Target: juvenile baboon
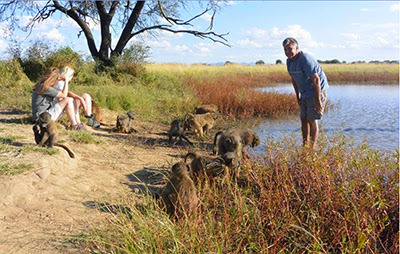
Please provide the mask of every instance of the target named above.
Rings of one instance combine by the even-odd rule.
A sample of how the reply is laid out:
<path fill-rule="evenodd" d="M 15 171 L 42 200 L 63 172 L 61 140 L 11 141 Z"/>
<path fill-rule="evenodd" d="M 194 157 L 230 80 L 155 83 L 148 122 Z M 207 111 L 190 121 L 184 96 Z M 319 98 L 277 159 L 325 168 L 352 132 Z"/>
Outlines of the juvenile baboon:
<path fill-rule="evenodd" d="M 198 136 L 202 137 L 207 131 L 213 127 L 215 122 L 216 116 L 216 114 L 212 113 L 198 114 L 194 114 L 188 113 L 185 118 L 185 124 L 186 128 L 188 128 L 194 131 Z"/>
<path fill-rule="evenodd" d="M 168 134 L 169 138 L 169 143 L 172 143 L 173 136 L 176 139 L 174 141 L 175 143 L 178 137 L 181 142 L 183 139 L 189 143 L 192 147 L 194 146 L 192 142 L 187 138 L 183 131 L 183 129 L 182 122 L 179 120 L 175 120 L 171 122 L 171 124 L 170 129 Z"/>
<path fill-rule="evenodd" d="M 173 218 L 180 218 L 188 216 L 194 212 L 198 206 L 199 201 L 194 183 L 190 177 L 188 172 L 189 166 L 183 162 L 179 162 L 173 165 L 171 174 L 168 181 L 161 194 L 161 199 L 163 203 L 163 207 L 168 214 Z"/>
<path fill-rule="evenodd" d="M 100 107 L 95 103 L 96 102 L 92 100 L 92 112 L 95 117 L 95 120 L 100 123 L 101 123 L 103 119 L 103 115 L 102 115 Z"/>
<path fill-rule="evenodd" d="M 56 146 L 64 148 L 68 153 L 71 158 L 75 158 L 75 156 L 73 152 L 66 146 L 62 144 L 57 143 L 58 135 L 58 130 L 56 124 L 52 119 L 51 121 L 51 116 L 48 112 L 44 112 L 40 114 L 38 119 L 33 127 L 34 137 L 35 135 L 35 141 L 38 146 L 43 147 L 45 146 L 49 148 L 53 148 L 53 146 Z"/>
<path fill-rule="evenodd" d="M 191 172 L 193 176 L 193 179 L 196 179 L 202 175 L 205 175 L 211 179 L 220 176 L 224 176 L 227 172 L 226 167 L 226 163 L 222 157 L 216 156 L 210 157 L 212 156 L 202 156 L 198 154 L 193 152 L 188 152 L 185 157 L 185 163 L 188 163 L 188 159 L 191 158 L 190 166 Z"/>
<path fill-rule="evenodd" d="M 218 106 L 217 106 L 213 104 L 207 104 L 203 105 L 195 107 L 195 114 L 199 114 L 212 113 L 218 113 Z"/>
<path fill-rule="evenodd" d="M 135 119 L 135 114 L 132 112 L 127 112 L 127 115 L 119 115 L 117 116 L 116 125 L 116 132 L 124 133 L 128 133 L 137 132 L 134 128 L 131 127 L 131 121 Z"/>

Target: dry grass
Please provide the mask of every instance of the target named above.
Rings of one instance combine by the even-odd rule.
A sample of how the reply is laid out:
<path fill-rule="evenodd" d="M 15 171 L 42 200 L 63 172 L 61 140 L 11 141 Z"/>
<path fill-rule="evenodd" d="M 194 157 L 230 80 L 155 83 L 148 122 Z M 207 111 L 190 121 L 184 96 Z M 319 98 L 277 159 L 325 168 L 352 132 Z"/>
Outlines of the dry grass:
<path fill-rule="evenodd" d="M 129 205 L 110 218 L 87 238 L 87 248 L 91 251 L 103 253 L 285 253 L 397 253 L 399 245 L 399 216 L 398 173 L 399 152 L 383 155 L 364 146 L 348 148 L 348 140 L 338 137 L 332 140 L 323 139 L 319 144 L 319 151 L 324 151 L 315 155 L 310 151 L 295 146 L 295 140 L 287 139 L 280 143 L 273 142 L 267 143 L 265 156 L 252 161 L 243 168 L 237 184 L 233 183 L 197 187 L 202 202 L 198 214 L 188 219 L 173 223 L 159 209 L 149 197 L 145 196 L 141 205 Z"/>

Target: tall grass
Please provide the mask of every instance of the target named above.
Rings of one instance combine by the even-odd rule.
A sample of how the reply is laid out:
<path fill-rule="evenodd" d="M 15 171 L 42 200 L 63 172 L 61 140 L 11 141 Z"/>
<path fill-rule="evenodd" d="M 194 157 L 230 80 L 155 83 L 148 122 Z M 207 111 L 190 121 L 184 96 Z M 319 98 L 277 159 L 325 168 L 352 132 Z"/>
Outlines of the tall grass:
<path fill-rule="evenodd" d="M 197 98 L 203 103 L 209 103 L 217 105 L 220 111 L 225 115 L 229 115 L 244 118 L 249 118 L 257 116 L 268 117 L 276 117 L 284 115 L 292 114 L 298 110 L 298 106 L 294 94 L 291 95 L 275 93 L 261 93 L 253 89 L 261 84 L 264 80 L 264 75 L 251 76 L 245 75 L 230 75 L 228 76 L 220 76 L 212 78 L 202 79 L 186 78 L 186 82 L 193 90 Z"/>
<path fill-rule="evenodd" d="M 147 196 L 142 200 L 146 205 L 128 205 L 128 215 L 120 213 L 110 217 L 87 237 L 87 246 L 88 250 L 111 253 L 352 253 L 398 253 L 399 241 L 399 214 L 398 173 L 399 151 L 389 154 L 382 154 L 363 145 L 358 147 L 348 147 L 346 142 L 341 136 L 329 141 L 325 138 L 319 144 L 320 153 L 316 155 L 295 145 L 295 140 L 287 139 L 281 142 L 271 142 L 267 144 L 265 156 L 251 161 L 242 171 L 237 183 L 198 187 L 198 193 L 201 200 L 201 207 L 196 215 L 188 219 L 172 223 Z"/>
<path fill-rule="evenodd" d="M 290 78 L 287 72 L 286 65 L 282 64 L 274 65 L 266 65 L 246 66 L 235 64 L 221 66 L 199 65 L 171 64 L 149 64 L 145 66 L 149 72 L 158 74 L 163 73 L 169 73 L 177 76 L 194 77 L 202 77 L 211 78 L 219 76 L 244 75 L 251 77 L 261 75 L 264 79 L 258 84 L 266 86 L 272 85 L 275 83 L 290 83 Z M 346 83 L 387 84 L 399 84 L 399 64 L 323 64 L 322 67 L 327 76 L 330 83 L 339 84 Z"/>

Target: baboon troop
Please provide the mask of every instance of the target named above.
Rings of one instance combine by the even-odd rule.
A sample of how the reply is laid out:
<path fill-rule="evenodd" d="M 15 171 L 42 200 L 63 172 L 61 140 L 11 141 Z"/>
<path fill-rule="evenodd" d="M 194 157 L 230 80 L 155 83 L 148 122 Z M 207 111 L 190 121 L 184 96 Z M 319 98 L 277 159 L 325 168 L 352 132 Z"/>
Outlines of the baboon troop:
<path fill-rule="evenodd" d="M 123 133 L 127 133 L 138 132 L 133 128 L 131 127 L 131 123 L 135 118 L 135 114 L 132 112 L 127 112 L 127 114 L 125 115 L 121 115 L 117 116 L 116 125 L 116 132 Z"/>
<path fill-rule="evenodd" d="M 171 122 L 170 129 L 168 133 L 169 139 L 169 143 L 172 143 L 173 139 L 174 136 L 175 138 L 174 143 L 179 138 L 180 142 L 183 139 L 187 142 L 193 147 L 194 146 L 192 142 L 187 138 L 183 131 L 183 125 L 181 121 L 179 120 L 175 120 Z"/>
<path fill-rule="evenodd" d="M 205 180 L 213 183 L 217 178 L 223 181 L 216 184 L 224 183 L 228 176 L 234 176 L 230 179 L 237 179 L 241 165 L 241 161 L 248 156 L 246 149 L 248 147 L 257 147 L 260 143 L 260 137 L 250 129 L 231 128 L 231 129 L 217 131 L 213 139 L 212 155 L 206 155 L 196 151 L 187 152 L 182 161 L 173 164 L 170 175 L 167 182 L 158 196 L 160 199 L 158 204 L 172 219 L 176 220 L 189 217 L 196 211 L 199 206 L 200 202 L 197 192 L 196 186 L 200 188 Z M 172 121 L 168 133 L 168 142 L 171 144 L 176 143 L 179 137 L 180 141 L 185 140 L 190 146 L 194 147 L 194 145 L 185 134 L 185 131 L 190 130 L 196 135 L 203 138 L 206 133 L 214 127 L 218 114 L 218 106 L 207 104 L 195 108 L 194 113 L 187 113 L 183 119 L 177 119 Z M 51 120 L 51 116 L 48 112 L 41 113 L 33 128 L 36 145 L 48 147 L 58 146 L 64 148 L 72 159 L 76 156 L 70 149 L 64 145 L 57 143 L 58 133 L 57 127 L 55 121 Z M 135 114 L 128 111 L 126 115 L 118 115 L 114 131 L 121 133 L 128 133 L 137 132 L 132 126 L 132 122 L 135 118 Z M 93 109 L 93 113 L 96 117 L 95 120 L 101 123 L 102 119 L 102 115 L 99 106 L 92 101 Z"/>
<path fill-rule="evenodd" d="M 62 144 L 57 143 L 58 135 L 58 130 L 56 124 L 52 119 L 51 121 L 51 116 L 48 112 L 44 112 L 40 114 L 38 119 L 33 127 L 33 130 L 36 144 L 41 147 L 45 147 L 52 148 L 55 146 L 61 147 L 66 150 L 71 158 L 75 158 L 75 156 L 73 152 L 66 146 Z"/>
<path fill-rule="evenodd" d="M 163 189 L 161 195 L 162 206 L 166 212 L 171 217 L 176 219 L 189 216 L 198 208 L 199 202 L 196 189 L 193 181 L 189 175 L 189 167 L 186 163 L 182 162 L 178 162 L 172 166 L 172 171 L 167 183 Z"/>

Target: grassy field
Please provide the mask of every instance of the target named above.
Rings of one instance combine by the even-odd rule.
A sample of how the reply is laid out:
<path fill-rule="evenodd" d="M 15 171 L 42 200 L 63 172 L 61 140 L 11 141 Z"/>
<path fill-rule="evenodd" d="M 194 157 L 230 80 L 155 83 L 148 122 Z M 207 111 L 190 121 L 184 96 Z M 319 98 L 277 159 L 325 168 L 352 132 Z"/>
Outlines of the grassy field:
<path fill-rule="evenodd" d="M 221 66 L 166 64 L 147 64 L 142 71 L 132 71 L 133 66 L 121 66 L 103 73 L 94 73 L 94 63 L 84 63 L 77 68 L 77 72 L 71 83 L 71 90 L 80 94 L 88 92 L 100 106 L 122 113 L 132 109 L 140 119 L 167 123 L 176 118 L 181 118 L 198 104 L 211 103 L 219 106 L 223 114 L 241 118 L 264 117 L 278 117 L 296 112 L 297 107 L 294 95 L 288 95 L 254 92 L 253 87 L 273 86 L 282 83 L 290 82 L 285 65 L 243 66 L 234 64 Z M 399 67 L 395 64 L 339 64 L 339 65 L 323 65 L 330 83 L 399 84 Z M 0 95 L 1 105 L 17 109 L 30 111 L 31 90 L 34 83 L 28 79 L 17 61 L 2 61 L 0 65 L 0 70 L 3 74 L 0 78 Z"/>
<path fill-rule="evenodd" d="M 237 184 L 232 182 L 223 184 L 219 182 L 211 186 L 207 184 L 198 187 L 198 192 L 202 205 L 193 217 L 173 223 L 157 206 L 150 196 L 143 196 L 141 200 L 134 203 L 128 200 L 124 200 L 120 212 L 109 218 L 85 238 L 87 250 L 96 253 L 397 253 L 399 245 L 399 215 L 398 204 L 399 152 L 383 155 L 364 146 L 348 148 L 349 141 L 338 135 L 335 139 L 329 141 L 323 137 L 317 148 L 322 152 L 315 155 L 311 151 L 303 150 L 295 145 L 295 140 L 289 138 L 281 142 L 274 142 L 266 144 L 267 154 L 254 160 L 245 166 Z"/>
<path fill-rule="evenodd" d="M 341 136 L 329 140 L 322 135 L 316 155 L 297 146 L 295 140 L 290 139 L 266 144 L 264 156 L 251 161 L 244 166 L 237 184 L 233 183 L 199 186 L 198 191 L 202 202 L 198 212 L 194 217 L 174 223 L 157 207 L 151 197 L 143 195 L 139 202 L 128 200 L 123 201 L 126 206 L 120 213 L 110 217 L 84 238 L 87 250 L 93 253 L 303 253 L 397 253 L 399 245 L 399 170 L 399 150 L 382 154 L 365 146 L 351 147 L 351 140 L 346 140 Z M 223 114 L 241 118 L 264 117 L 277 117 L 297 112 L 297 106 L 293 95 L 264 94 L 253 91 L 253 87 L 270 86 L 290 81 L 284 65 L 258 66 L 242 66 L 236 65 L 220 66 L 148 64 L 145 71 L 133 76 L 129 71 L 117 69 L 102 73 L 94 73 L 92 63 L 85 63 L 79 67 L 71 85 L 72 90 L 78 93 L 89 92 L 100 106 L 119 112 L 134 111 L 140 120 L 168 123 L 174 118 L 181 117 L 200 103 L 213 103 L 219 106 Z M 386 64 L 323 65 L 330 83 L 399 84 L 399 66 Z M 16 61 L 2 61 L 0 65 L 0 96 L 1 106 L 30 111 L 31 88 L 32 84 Z M 31 165 L 26 164 L 10 165 L 3 162 L 0 166 L 0 175 L 10 175 L 30 169 Z M 10 150 L 9 145 L 16 137 L 4 137 L 0 143 L 0 150 Z M 75 142 L 101 142 L 82 136 L 75 136 Z"/>

